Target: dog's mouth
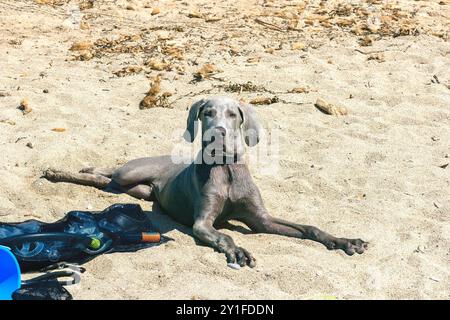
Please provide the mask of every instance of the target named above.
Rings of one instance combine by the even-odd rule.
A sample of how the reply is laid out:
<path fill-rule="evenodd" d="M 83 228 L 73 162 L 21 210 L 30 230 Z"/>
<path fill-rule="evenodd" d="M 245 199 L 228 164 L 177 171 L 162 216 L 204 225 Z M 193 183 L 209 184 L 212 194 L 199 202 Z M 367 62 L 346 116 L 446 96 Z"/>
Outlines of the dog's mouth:
<path fill-rule="evenodd" d="M 236 153 L 234 152 L 228 152 L 226 147 L 223 144 L 222 148 L 213 148 L 209 154 L 212 157 L 232 156 Z"/>
<path fill-rule="evenodd" d="M 213 136 L 212 139 L 204 144 L 203 152 L 205 157 L 209 158 L 209 162 L 219 164 L 223 164 L 225 160 L 231 159 L 237 159 L 237 154 L 235 148 L 227 148 L 226 144 L 222 141 L 215 141 Z"/>
<path fill-rule="evenodd" d="M 240 159 L 237 153 L 229 153 L 222 151 L 220 151 L 212 150 L 210 154 L 205 156 L 210 160 L 206 161 L 207 163 L 220 165 L 224 164 L 228 164 L 237 163 Z"/>
<path fill-rule="evenodd" d="M 223 150 L 219 150 L 213 149 L 210 153 L 211 157 L 228 157 L 236 155 L 234 154 L 236 153 L 228 152 L 224 149 Z"/>

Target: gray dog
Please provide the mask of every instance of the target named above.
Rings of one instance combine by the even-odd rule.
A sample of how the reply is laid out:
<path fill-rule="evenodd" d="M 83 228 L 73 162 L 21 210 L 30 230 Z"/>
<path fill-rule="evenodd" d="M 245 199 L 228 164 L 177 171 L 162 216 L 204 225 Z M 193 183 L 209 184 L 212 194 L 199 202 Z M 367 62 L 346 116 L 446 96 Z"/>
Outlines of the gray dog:
<path fill-rule="evenodd" d="M 179 163 L 170 156 L 151 157 L 133 160 L 116 169 L 87 168 L 69 176 L 53 171 L 48 171 L 45 175 L 49 180 L 70 182 L 102 188 L 110 187 L 140 199 L 158 202 L 163 211 L 177 221 L 188 226 L 192 226 L 194 235 L 200 240 L 225 254 L 228 262 L 255 267 L 255 258 L 245 249 L 236 245 L 231 237 L 218 231 L 216 227 L 226 224 L 229 219 L 244 222 L 253 232 L 275 234 L 320 242 L 329 249 L 341 249 L 349 255 L 364 253 L 368 244 L 360 239 L 337 238 L 312 226 L 302 225 L 283 220 L 270 215 L 264 205 L 259 190 L 252 180 L 249 170 L 242 160 L 245 149 L 244 142 L 249 146 L 255 146 L 259 141 L 262 130 L 255 112 L 252 107 L 226 97 L 214 97 L 196 102 L 189 111 L 185 139 L 192 143 L 196 135 L 198 120 L 201 120 L 202 144 L 202 159 L 189 163 Z"/>

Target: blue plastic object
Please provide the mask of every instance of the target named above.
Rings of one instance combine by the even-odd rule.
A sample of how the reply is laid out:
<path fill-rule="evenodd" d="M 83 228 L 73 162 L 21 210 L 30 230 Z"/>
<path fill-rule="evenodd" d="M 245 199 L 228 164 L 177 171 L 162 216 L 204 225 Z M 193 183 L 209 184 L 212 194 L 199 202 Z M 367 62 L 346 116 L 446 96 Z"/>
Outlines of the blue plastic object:
<path fill-rule="evenodd" d="M 0 246 L 0 300 L 12 300 L 12 293 L 21 287 L 21 274 L 19 265 L 14 255 L 13 255 L 8 247 Z"/>

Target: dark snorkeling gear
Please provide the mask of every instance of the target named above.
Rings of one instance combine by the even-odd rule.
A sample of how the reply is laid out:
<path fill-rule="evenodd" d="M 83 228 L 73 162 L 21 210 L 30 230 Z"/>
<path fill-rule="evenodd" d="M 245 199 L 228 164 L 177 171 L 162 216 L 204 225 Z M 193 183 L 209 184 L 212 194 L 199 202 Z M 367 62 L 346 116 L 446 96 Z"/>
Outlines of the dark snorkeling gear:
<path fill-rule="evenodd" d="M 35 220 L 30 220 L 20 223 L 0 223 L 0 245 L 9 247 L 19 263 L 22 272 L 35 271 L 62 261 L 66 262 L 83 263 L 100 254 L 118 251 L 135 251 L 150 246 L 155 243 L 160 243 L 162 238 L 160 234 L 155 232 L 148 217 L 137 204 L 115 204 L 99 213 L 93 213 L 86 211 L 71 211 L 62 219 L 54 223 L 46 223 Z"/>
<path fill-rule="evenodd" d="M 41 271 L 47 273 L 29 280 L 22 280 L 19 264 L 17 260 L 8 247 L 0 246 L 0 300 L 72 300 L 72 295 L 62 286 L 80 283 L 81 275 L 86 270 L 78 265 L 59 263 L 48 267 Z"/>
<path fill-rule="evenodd" d="M 81 274 L 85 272 L 84 268 L 74 264 L 61 263 L 57 263 L 46 268 L 40 271 L 47 273 L 29 280 L 22 280 L 21 287 L 13 292 L 11 296 L 13 300 L 73 300 L 72 294 L 63 286 L 65 286 L 79 283 L 81 279 Z"/>

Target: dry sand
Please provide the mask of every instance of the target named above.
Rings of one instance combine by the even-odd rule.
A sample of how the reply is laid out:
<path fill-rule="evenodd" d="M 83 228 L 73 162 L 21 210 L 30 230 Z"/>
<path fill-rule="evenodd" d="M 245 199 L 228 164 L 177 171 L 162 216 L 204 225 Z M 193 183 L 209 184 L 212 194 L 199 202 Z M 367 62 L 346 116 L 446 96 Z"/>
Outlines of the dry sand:
<path fill-rule="evenodd" d="M 339 299 L 448 299 L 450 295 L 450 166 L 445 167 L 450 161 L 450 86 L 449 1 L 359 1 L 359 5 L 348 7 L 333 1 L 236 1 L 96 1 L 81 12 L 73 9 L 77 1 L 0 1 L 0 217 L 1 221 L 21 221 L 32 218 L 53 222 L 72 209 L 101 210 L 116 202 L 138 202 L 152 217 L 157 227 L 176 241 L 135 253 L 105 254 L 86 264 L 81 283 L 69 288 L 75 299 L 302 299 L 332 297 Z M 224 229 L 239 244 L 256 255 L 258 266 L 236 271 L 226 267 L 225 257 L 210 248 L 196 244 L 189 230 L 153 209 L 151 203 L 72 184 L 53 184 L 39 177 L 47 167 L 75 171 L 86 166 L 111 166 L 139 157 L 169 154 L 178 140 L 173 131 L 184 127 L 188 107 L 199 98 L 219 93 L 250 101 L 256 97 L 279 98 L 277 103 L 256 106 L 266 128 L 279 131 L 279 172 L 270 176 L 251 167 L 269 212 L 281 218 L 316 226 L 339 236 L 360 237 L 371 243 L 365 254 L 349 257 L 341 252 L 330 252 L 318 243 L 269 235 L 246 234 Z M 162 74 L 161 91 L 173 94 L 165 100 L 158 93 L 159 104 L 170 108 L 138 109 L 153 77 Z M 346 116 L 325 115 L 313 106 L 318 97 L 349 109 Z M 213 63 L 220 71 L 196 83 L 193 74 L 206 63 Z M 150 58 L 165 59 L 172 71 L 156 71 L 144 63 Z M 87 61 L 76 59 L 80 52 L 68 49 L 78 41 L 96 42 L 82 54 Z M 140 66 L 143 71 L 121 77 L 112 74 L 126 66 Z M 32 110 L 24 116 L 17 106 L 26 97 Z M 256 86 L 240 92 L 225 92 L 249 81 Z M 295 87 L 309 87 L 308 93 L 287 93 Z M 65 128 L 65 132 L 53 132 L 52 128 Z M 161 13 L 150 14 L 157 6 Z"/>

